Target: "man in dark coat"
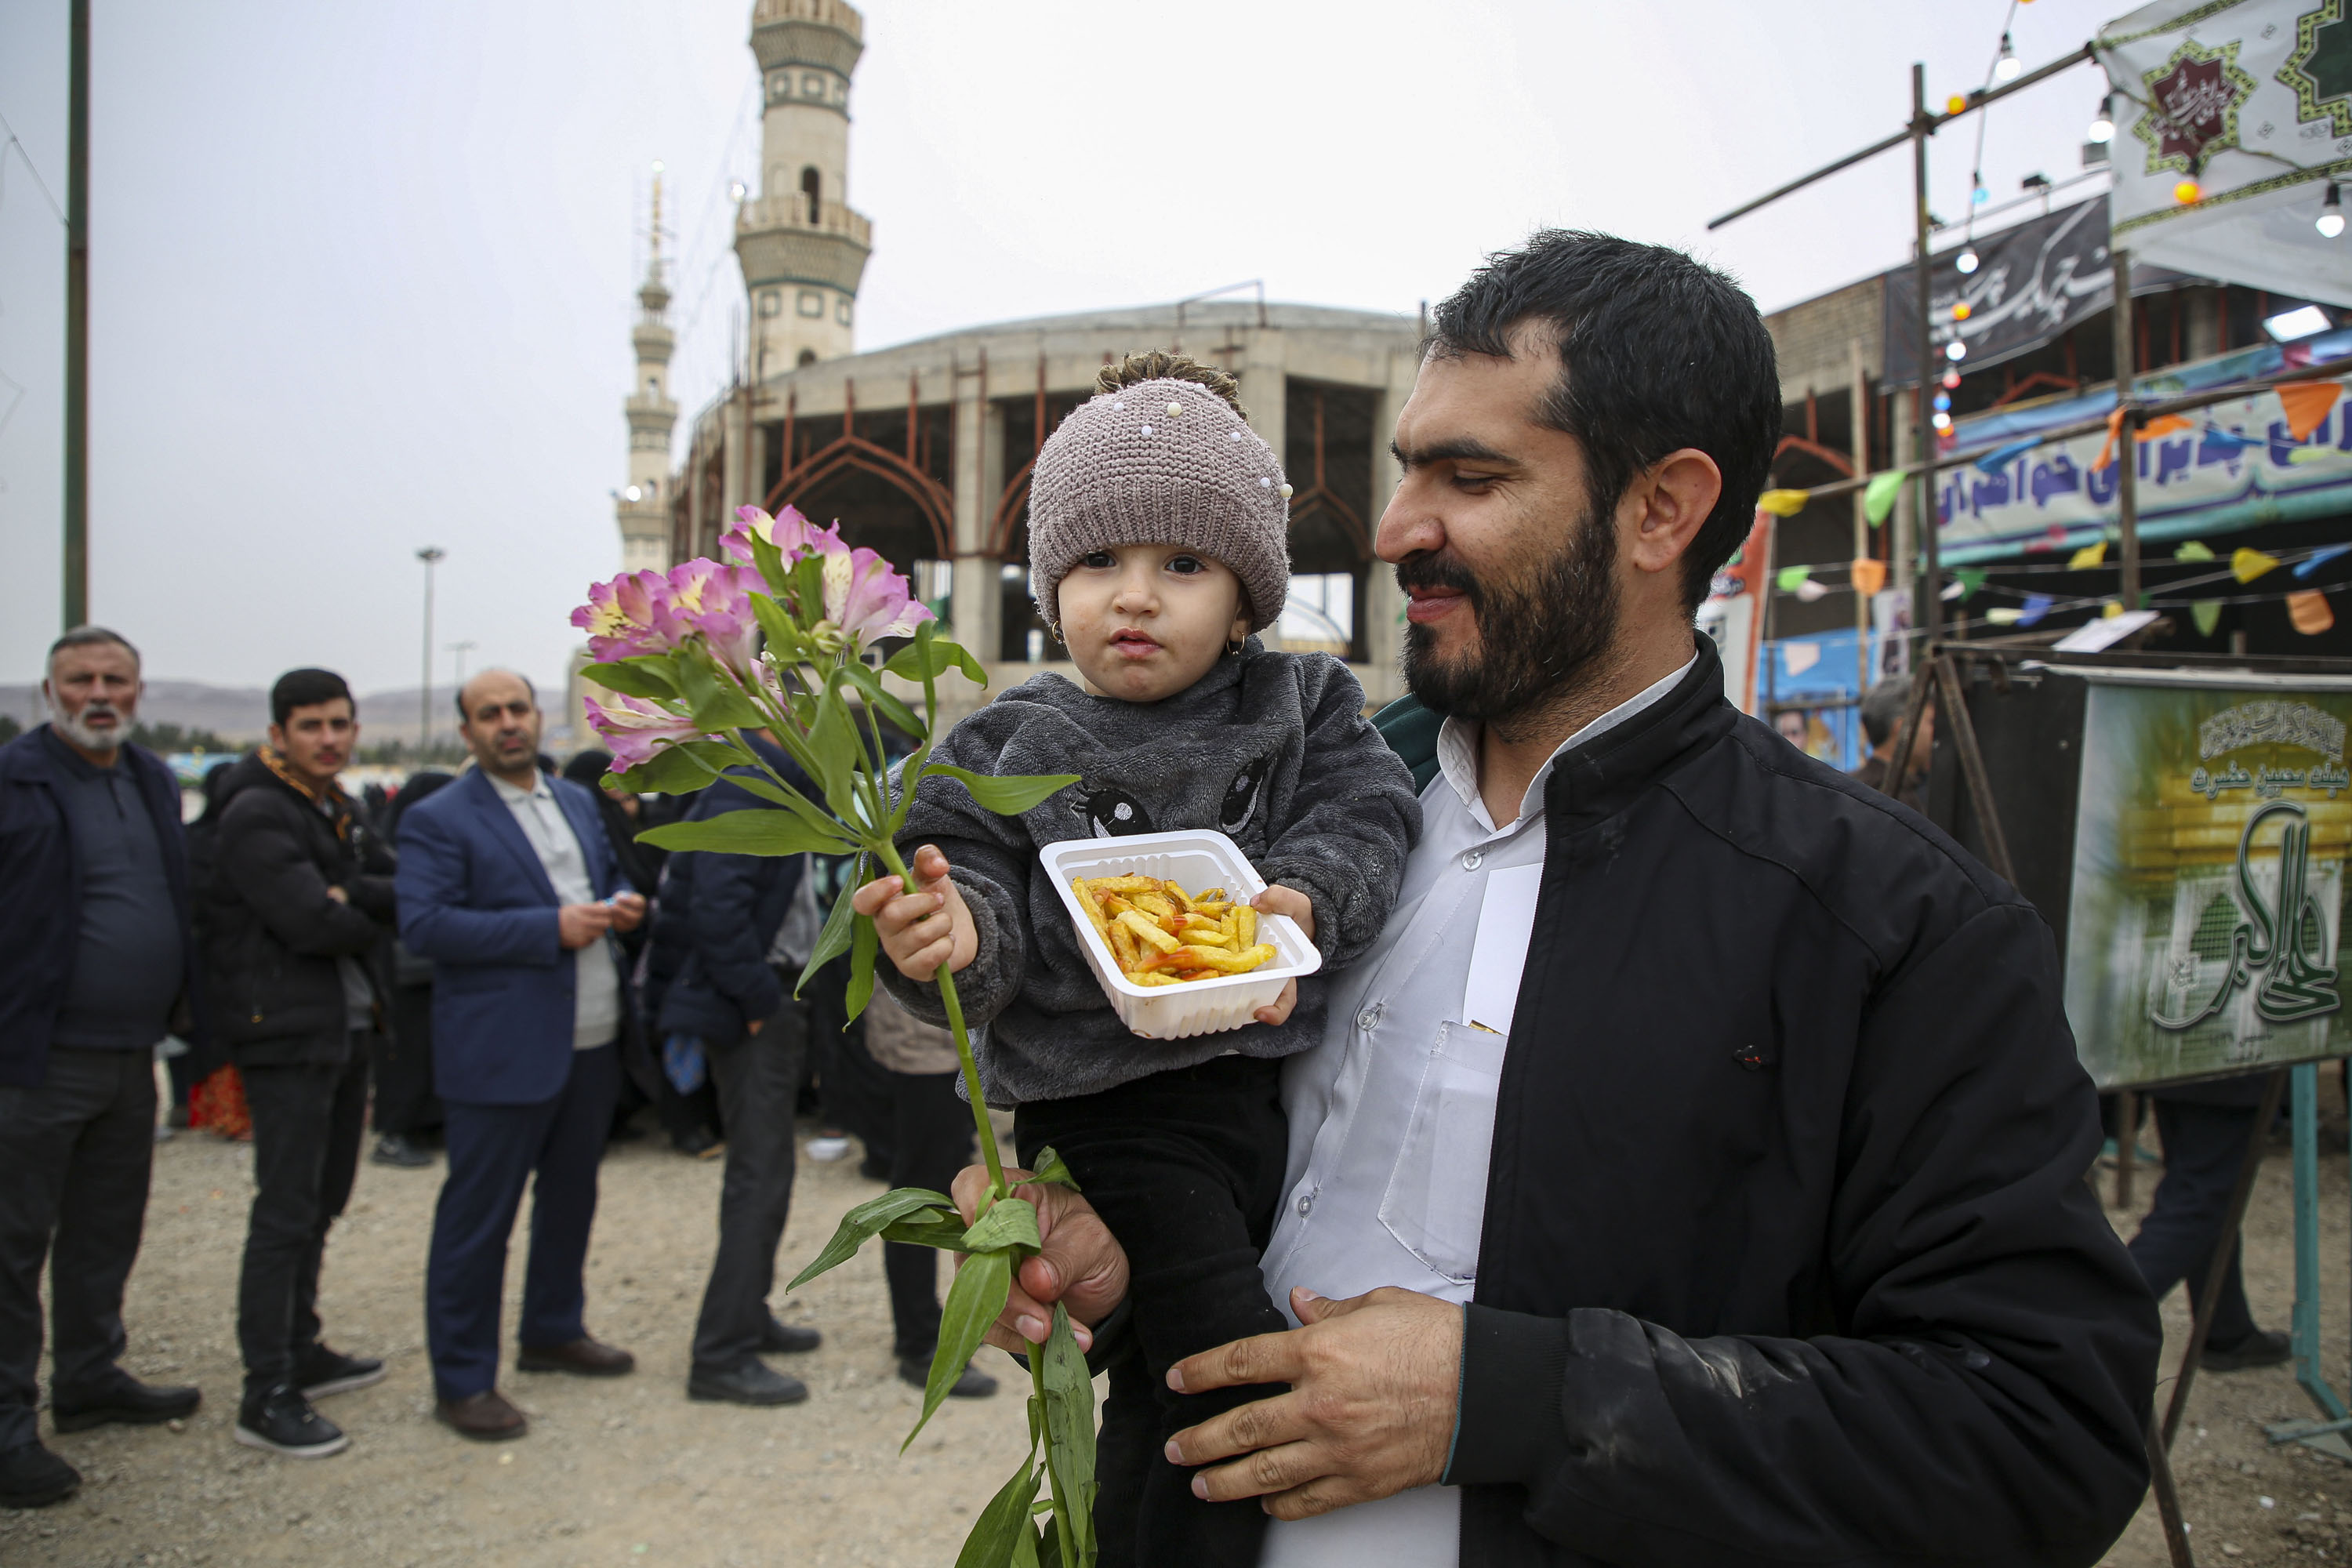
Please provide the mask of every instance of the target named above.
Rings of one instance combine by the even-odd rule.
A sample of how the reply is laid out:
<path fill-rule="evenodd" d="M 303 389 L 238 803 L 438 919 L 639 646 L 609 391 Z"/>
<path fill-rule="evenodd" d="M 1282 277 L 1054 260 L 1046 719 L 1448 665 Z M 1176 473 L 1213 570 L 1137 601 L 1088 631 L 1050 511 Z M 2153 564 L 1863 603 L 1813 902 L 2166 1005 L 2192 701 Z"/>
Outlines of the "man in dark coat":
<path fill-rule="evenodd" d="M 36 1411 L 42 1337 L 40 1276 L 48 1264 L 53 1331 L 52 1419 L 60 1433 L 112 1422 L 158 1423 L 191 1415 L 200 1403 L 196 1388 L 144 1385 L 123 1372 L 122 1291 L 139 1247 L 150 1184 L 156 1110 L 152 1047 L 173 1028 L 202 1037 L 200 994 L 178 785 L 162 759 L 127 741 L 142 688 L 139 654 L 116 632 L 85 626 L 51 646 L 43 689 L 51 721 L 0 747 L 0 1507 L 36 1507 L 70 1497 L 81 1477 L 39 1441 Z"/>
<path fill-rule="evenodd" d="M 1213 1349 L 1170 1370 L 1181 1390 L 1288 1384 L 1289 1390 L 1177 1434 L 1170 1452 L 1210 1500 L 1258 1498 L 1274 1519 L 1265 1561 L 1318 1568 L 1375 1564 L 2095 1563 L 2134 1514 L 2148 1477 L 2143 1435 L 2161 1337 L 2153 1302 L 2083 1178 L 2100 1145 L 2093 1085 L 2074 1058 L 2052 934 L 2028 902 L 1916 815 L 1801 753 L 1725 701 L 1720 662 L 1691 620 L 1711 574 L 1745 537 L 1781 429 L 1773 346 L 1748 299 L 1684 254 L 1591 234 L 1549 233 L 1491 262 L 1435 313 L 1433 344 L 1393 432 L 1403 476 L 1377 534 L 1408 596 L 1405 669 L 1419 707 L 1388 719 L 1392 742 L 1435 763 L 1401 900 L 1381 939 L 1334 984 L 1325 1041 L 1286 1064 L 1290 1160 L 1264 1277 L 1301 1327 Z M 1024 1263 L 1000 1328 L 1043 1330 L 1043 1301 L 1061 1296 L 1117 1354 L 1127 1258 L 1076 1194 L 1045 1187 L 1044 1252 Z M 1127 1460 L 1103 1454 L 1106 1506 Z"/>
<path fill-rule="evenodd" d="M 207 898 L 207 961 L 222 1029 L 242 1078 L 254 1127 L 256 1189 L 241 1272 L 237 1319 L 247 1379 L 235 1436 L 239 1443 L 296 1458 L 321 1458 L 347 1448 L 350 1438 L 311 1407 L 310 1399 L 373 1384 L 385 1376 L 382 1361 L 337 1352 L 322 1342 L 315 1302 L 327 1234 L 352 1193 L 362 1138 L 370 1040 L 385 1026 L 381 961 L 394 915 L 390 857 L 372 838 L 338 780 L 359 739 L 353 700 L 342 678 L 324 669 L 291 670 L 272 688 L 269 744 L 238 763 L 226 782 Z"/>
<path fill-rule="evenodd" d="M 782 972 L 772 952 L 805 868 L 805 858 L 695 852 L 673 856 L 656 914 L 656 941 L 677 953 L 661 966 L 669 976 L 653 1005 L 665 1050 L 701 1059 L 716 1089 L 728 1139 L 719 1219 L 719 1242 L 697 1321 L 688 1385 L 689 1398 L 765 1407 L 797 1403 L 808 1397 L 804 1384 L 765 1364 L 760 1354 L 812 1351 L 822 1342 L 817 1330 L 779 1323 L 769 1308 L 776 1252 L 788 1215 L 795 1159 L 793 1111 L 806 1044 L 806 1010 L 789 992 L 798 974 Z M 702 822 L 736 810 L 777 809 L 726 778 L 698 794 L 688 819 Z M 755 736 L 751 742 L 777 773 L 806 793 L 814 789 L 782 749 Z"/>

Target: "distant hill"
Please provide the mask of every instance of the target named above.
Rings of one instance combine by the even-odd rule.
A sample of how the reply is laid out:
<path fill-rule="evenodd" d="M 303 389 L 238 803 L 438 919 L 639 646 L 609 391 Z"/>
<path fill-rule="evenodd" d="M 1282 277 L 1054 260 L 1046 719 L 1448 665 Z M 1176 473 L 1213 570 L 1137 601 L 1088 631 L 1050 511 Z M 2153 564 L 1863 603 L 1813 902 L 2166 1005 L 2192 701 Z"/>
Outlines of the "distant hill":
<path fill-rule="evenodd" d="M 150 723 L 175 723 L 188 729 L 207 729 L 226 739 L 248 742 L 264 739 L 269 720 L 267 688 L 223 688 L 196 680 L 150 680 L 138 716 Z M 357 705 L 364 741 L 415 741 L 418 729 L 420 690 L 413 688 L 362 695 Z M 0 710 L 29 727 L 47 718 L 37 686 L 0 684 Z M 447 738 L 455 728 L 454 693 L 446 687 L 435 688 L 430 717 L 435 735 Z M 562 685 L 542 682 L 540 688 L 551 731 L 562 723 Z"/>

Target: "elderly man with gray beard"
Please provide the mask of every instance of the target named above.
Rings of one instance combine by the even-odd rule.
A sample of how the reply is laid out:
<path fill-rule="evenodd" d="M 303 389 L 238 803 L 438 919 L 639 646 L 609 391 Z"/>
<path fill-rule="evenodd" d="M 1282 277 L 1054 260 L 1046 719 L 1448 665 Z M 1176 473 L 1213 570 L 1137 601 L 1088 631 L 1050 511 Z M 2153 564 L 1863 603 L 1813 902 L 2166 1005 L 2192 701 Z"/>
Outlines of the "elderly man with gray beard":
<path fill-rule="evenodd" d="M 53 1333 L 52 1420 L 61 1434 L 113 1423 L 154 1424 L 191 1415 L 200 1403 L 197 1388 L 145 1385 L 123 1371 L 122 1292 L 140 1243 L 149 1188 L 156 1105 L 152 1048 L 176 1024 L 190 1030 L 201 1015 L 178 785 L 161 759 L 126 740 L 142 688 L 138 652 L 117 633 L 88 626 L 67 633 L 50 648 L 43 690 L 51 719 L 0 750 L 0 1506 L 34 1507 L 59 1501 L 79 1489 L 80 1474 L 40 1442 L 36 1411 L 42 1334 L 39 1285 L 45 1261 L 49 1264 Z"/>

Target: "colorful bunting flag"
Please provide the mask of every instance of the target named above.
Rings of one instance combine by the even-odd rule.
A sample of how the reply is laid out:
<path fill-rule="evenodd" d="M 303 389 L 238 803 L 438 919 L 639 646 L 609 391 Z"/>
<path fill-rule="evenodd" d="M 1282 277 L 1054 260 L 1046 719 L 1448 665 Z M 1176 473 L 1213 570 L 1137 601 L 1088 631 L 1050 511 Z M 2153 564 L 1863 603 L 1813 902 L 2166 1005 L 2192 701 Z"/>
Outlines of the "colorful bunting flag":
<path fill-rule="evenodd" d="M 2073 552 L 2068 567 L 2069 571 L 2083 570 L 2097 566 L 2103 563 L 2107 542 L 2103 539 Z"/>
<path fill-rule="evenodd" d="M 2343 391 L 2343 384 L 2332 381 L 2279 385 L 2273 389 L 2285 413 L 2289 434 L 2298 442 L 2305 440 L 2326 420 Z"/>
<path fill-rule="evenodd" d="M 1882 526 L 1893 509 L 1906 478 L 1899 470 L 1874 474 L 1864 488 L 1864 512 L 1869 524 L 1874 527 Z"/>
<path fill-rule="evenodd" d="M 1999 626 L 2010 626 L 2018 624 L 2021 618 L 2021 611 L 2012 606 L 1995 606 L 1988 609 L 1984 614 L 1984 619 L 1990 624 Z"/>
<path fill-rule="evenodd" d="M 2337 545 L 2320 549 L 2293 569 L 2294 577 L 2307 579 L 2327 562 L 2352 552 L 2352 545 Z"/>
<path fill-rule="evenodd" d="M 1805 564 L 1783 566 L 1776 574 L 1776 585 L 1780 592 L 1794 593 L 1810 578 L 1811 568 Z"/>
<path fill-rule="evenodd" d="M 2219 600 L 2207 599 L 2196 601 L 2190 607 L 2193 621 L 2200 635 L 2208 637 L 2213 636 L 2218 626 L 2223 606 Z"/>
<path fill-rule="evenodd" d="M 1831 590 L 1827 585 L 1815 579 L 1809 578 L 1798 585 L 1794 592 L 1796 597 L 1801 602 L 1811 603 L 1827 596 Z"/>
<path fill-rule="evenodd" d="M 2234 552 L 2231 559 L 2231 571 L 2240 584 L 2248 584 L 2282 564 L 2278 558 L 2250 547 L 2242 547 Z"/>
<path fill-rule="evenodd" d="M 1886 563 L 1874 558 L 1864 557 L 1853 560 L 1850 564 L 1851 582 L 1854 591 L 1866 597 L 1876 595 L 1884 587 L 1886 575 Z"/>
<path fill-rule="evenodd" d="M 2017 624 L 2031 626 L 2045 616 L 2053 606 L 2054 600 L 2051 595 L 2037 594 L 2028 595 L 2019 613 Z"/>
<path fill-rule="evenodd" d="M 1792 678 L 1801 675 L 1819 663 L 1822 649 L 1820 643 L 1812 641 L 1790 641 L 1782 645 L 1783 664 L 1786 673 Z"/>
<path fill-rule="evenodd" d="M 2292 623 L 2298 632 L 2307 636 L 2315 636 L 2333 628 L 2335 619 L 2326 595 L 2317 591 L 2306 590 L 2287 595 L 2285 601 Z"/>
<path fill-rule="evenodd" d="M 2179 546 L 2173 553 L 2173 559 L 2178 562 L 2188 563 L 2198 563 L 2211 562 L 2217 558 L 2210 547 L 2199 541 L 2189 541 Z"/>
<path fill-rule="evenodd" d="M 1990 474 L 1999 474 L 2011 460 L 2035 448 L 2042 444 L 2039 438 L 2027 438 L 2004 444 L 1977 459 L 1974 466 L 1980 471 Z"/>
<path fill-rule="evenodd" d="M 1759 498 L 1757 504 L 1759 510 L 1779 518 L 1788 518 L 1795 515 L 1804 508 L 1810 496 L 1806 490 L 1791 489 L 1776 489 L 1764 491 Z"/>

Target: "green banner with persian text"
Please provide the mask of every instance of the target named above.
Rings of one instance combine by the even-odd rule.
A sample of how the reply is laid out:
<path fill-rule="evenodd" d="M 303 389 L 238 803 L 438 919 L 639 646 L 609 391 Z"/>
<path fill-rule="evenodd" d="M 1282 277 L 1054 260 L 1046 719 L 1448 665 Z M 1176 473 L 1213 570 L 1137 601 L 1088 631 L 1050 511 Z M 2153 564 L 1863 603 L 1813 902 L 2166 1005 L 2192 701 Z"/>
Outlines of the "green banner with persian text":
<path fill-rule="evenodd" d="M 2347 844 L 2352 844 L 2352 778 L 2345 754 L 2352 688 L 2311 678 L 2134 680 L 2101 674 L 2087 693 L 2066 954 L 2066 1007 L 2083 1059 L 2103 1090 L 2243 1071 L 2352 1052 L 2342 910 Z"/>

